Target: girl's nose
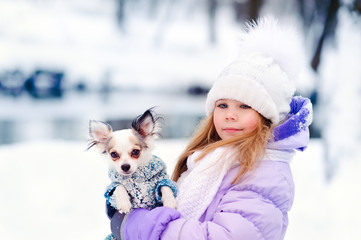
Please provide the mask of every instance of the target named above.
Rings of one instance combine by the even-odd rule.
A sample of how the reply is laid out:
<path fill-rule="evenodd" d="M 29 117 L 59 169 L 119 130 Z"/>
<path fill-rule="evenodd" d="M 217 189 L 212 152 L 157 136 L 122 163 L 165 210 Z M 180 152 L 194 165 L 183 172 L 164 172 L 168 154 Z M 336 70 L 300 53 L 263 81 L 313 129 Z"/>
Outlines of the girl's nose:
<path fill-rule="evenodd" d="M 226 120 L 235 121 L 237 119 L 237 115 L 232 111 L 228 111 L 225 116 Z"/>

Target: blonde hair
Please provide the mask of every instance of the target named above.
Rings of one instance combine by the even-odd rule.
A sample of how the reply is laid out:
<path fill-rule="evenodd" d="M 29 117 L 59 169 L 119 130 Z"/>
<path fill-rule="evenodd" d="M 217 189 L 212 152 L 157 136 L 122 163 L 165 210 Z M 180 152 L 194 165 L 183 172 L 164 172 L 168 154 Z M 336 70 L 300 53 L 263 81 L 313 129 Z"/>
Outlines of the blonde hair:
<path fill-rule="evenodd" d="M 190 142 L 183 153 L 180 156 L 174 170 L 172 177 L 174 181 L 178 180 L 181 174 L 187 170 L 187 158 L 196 151 L 203 150 L 203 152 L 196 161 L 200 160 L 210 152 L 219 147 L 224 146 L 230 146 L 238 150 L 232 157 L 238 161 L 240 165 L 239 171 L 233 182 L 234 183 L 239 181 L 241 177 L 251 170 L 255 168 L 257 160 L 263 158 L 266 149 L 266 145 L 271 135 L 272 130 L 270 121 L 259 114 L 258 123 L 256 129 L 249 133 L 242 134 L 236 137 L 226 140 L 222 140 L 217 133 L 213 121 L 213 112 L 211 115 L 203 119 L 200 124 Z"/>

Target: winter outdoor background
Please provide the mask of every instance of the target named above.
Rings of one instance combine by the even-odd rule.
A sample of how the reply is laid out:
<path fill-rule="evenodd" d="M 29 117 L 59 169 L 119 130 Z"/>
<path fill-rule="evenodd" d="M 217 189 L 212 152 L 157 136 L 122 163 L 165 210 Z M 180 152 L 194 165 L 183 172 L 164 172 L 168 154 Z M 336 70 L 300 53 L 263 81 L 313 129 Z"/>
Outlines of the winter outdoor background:
<path fill-rule="evenodd" d="M 292 163 L 296 188 L 296 194 L 286 239 L 360 239 L 361 194 L 359 185 L 361 178 L 360 150 L 361 134 L 361 0 L 318 0 L 312 1 L 290 0 L 196 0 L 0 0 L 0 239 L 103 239 L 109 232 L 109 222 L 105 214 L 103 193 L 108 182 L 106 161 L 95 151 L 86 151 L 89 118 L 110 122 L 115 129 L 128 127 L 132 119 L 149 107 L 158 106 L 156 111 L 164 116 L 163 138 L 157 143 L 156 154 L 166 161 L 170 173 L 196 125 L 204 115 L 204 102 L 207 91 L 222 69 L 233 60 L 237 51 L 237 33 L 241 30 L 246 19 L 271 14 L 277 16 L 281 21 L 295 23 L 303 33 L 309 65 L 298 84 L 298 94 L 311 98 L 314 105 L 314 117 L 309 148 L 296 156 Z"/>

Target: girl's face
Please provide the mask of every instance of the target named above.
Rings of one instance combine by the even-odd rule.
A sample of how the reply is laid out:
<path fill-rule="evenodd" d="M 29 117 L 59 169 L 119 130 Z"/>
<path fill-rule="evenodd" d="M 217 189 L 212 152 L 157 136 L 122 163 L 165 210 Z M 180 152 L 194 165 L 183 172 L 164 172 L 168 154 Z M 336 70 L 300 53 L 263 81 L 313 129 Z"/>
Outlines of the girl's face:
<path fill-rule="evenodd" d="M 258 112 L 253 109 L 249 106 L 241 102 L 235 100 L 229 99 L 219 99 L 215 104 L 214 115 L 213 120 L 217 133 L 223 141 L 232 137 L 237 136 L 243 133 L 248 133 L 256 129 L 258 121 L 260 120 L 260 116 Z"/>

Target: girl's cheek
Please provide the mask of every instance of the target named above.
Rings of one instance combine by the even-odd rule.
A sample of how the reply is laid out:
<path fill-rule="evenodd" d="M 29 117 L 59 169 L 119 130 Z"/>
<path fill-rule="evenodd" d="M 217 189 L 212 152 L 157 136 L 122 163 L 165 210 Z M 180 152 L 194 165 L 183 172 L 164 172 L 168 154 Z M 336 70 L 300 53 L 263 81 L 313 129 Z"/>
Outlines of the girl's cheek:
<path fill-rule="evenodd" d="M 245 128 L 244 126 L 244 132 L 248 133 L 249 132 L 253 131 L 256 127 L 256 125 L 250 124 L 248 124 L 248 126 L 247 124 Z"/>
<path fill-rule="evenodd" d="M 255 115 L 252 114 L 247 120 L 245 123 L 245 125 L 244 125 L 247 130 L 248 131 L 252 131 L 257 128 L 258 122 L 258 117 L 259 116 Z"/>

